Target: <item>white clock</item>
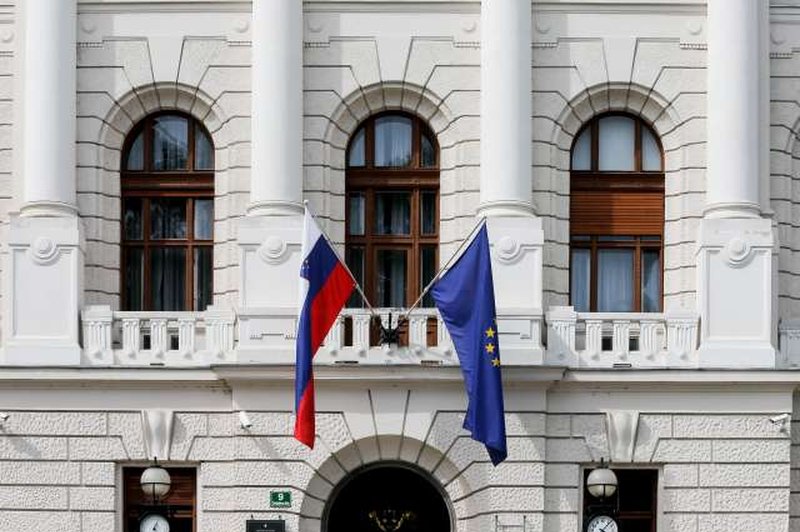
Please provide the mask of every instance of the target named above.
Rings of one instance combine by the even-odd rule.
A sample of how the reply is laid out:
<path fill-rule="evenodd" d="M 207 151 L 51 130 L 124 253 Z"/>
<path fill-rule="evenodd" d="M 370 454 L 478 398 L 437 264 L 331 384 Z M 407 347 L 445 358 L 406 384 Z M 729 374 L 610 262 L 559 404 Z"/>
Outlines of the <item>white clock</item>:
<path fill-rule="evenodd" d="M 618 532 L 618 525 L 614 519 L 605 515 L 600 515 L 592 518 L 589 522 L 587 528 L 587 532 Z"/>
<path fill-rule="evenodd" d="M 169 523 L 166 518 L 161 515 L 155 514 L 148 514 L 140 521 L 140 532 L 169 532 L 170 528 Z"/>

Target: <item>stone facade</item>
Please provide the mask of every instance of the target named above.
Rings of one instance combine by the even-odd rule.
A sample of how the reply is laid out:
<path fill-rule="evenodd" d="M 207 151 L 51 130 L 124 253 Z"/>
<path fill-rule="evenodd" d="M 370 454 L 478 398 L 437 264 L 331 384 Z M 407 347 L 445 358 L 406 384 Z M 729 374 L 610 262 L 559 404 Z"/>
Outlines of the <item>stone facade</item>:
<path fill-rule="evenodd" d="M 584 473 L 604 458 L 616 467 L 657 470 L 657 528 L 658 532 L 800 531 L 800 412 L 797 393 L 800 360 L 800 233 L 795 214 L 800 201 L 799 93 L 800 3 L 795 0 L 634 0 L 532 0 L 530 31 L 530 100 L 501 102 L 504 111 L 532 108 L 530 139 L 508 133 L 509 161 L 530 161 L 530 175 L 490 176 L 480 164 L 487 148 L 481 73 L 488 44 L 515 45 L 485 32 L 487 3 L 525 0 L 253 0 L 275 18 L 302 11 L 302 30 L 278 36 L 254 14 L 250 1 L 18 0 L 0 2 L 0 311 L 3 357 L 0 379 L 0 531 L 123 532 L 122 468 L 149 464 L 154 456 L 167 465 L 198 468 L 196 531 L 243 530 L 247 519 L 284 517 L 291 532 L 325 532 L 324 514 L 338 485 L 362 466 L 379 463 L 410 463 L 427 473 L 446 498 L 454 532 L 578 532 L 584 527 Z M 440 321 L 435 346 L 425 336 L 429 314 L 419 318 L 409 348 L 395 349 L 367 344 L 344 345 L 341 320 L 317 356 L 317 443 L 312 451 L 293 440 L 293 360 L 300 225 L 294 191 L 300 191 L 337 247 L 345 242 L 345 157 L 349 139 L 366 118 L 386 110 L 401 110 L 423 118 L 438 139 L 440 159 L 440 263 L 455 253 L 476 223 L 477 213 L 489 216 L 503 352 L 509 459 L 497 467 L 461 427 L 466 405 L 457 359 Z M 662 313 L 604 316 L 575 313 L 569 305 L 570 150 L 580 127 L 594 116 L 609 111 L 628 112 L 653 125 L 664 153 L 665 201 Z M 121 311 L 121 160 L 126 137 L 143 117 L 166 109 L 186 112 L 207 127 L 214 144 L 213 308 L 199 313 L 148 314 Z M 298 98 L 301 106 L 302 187 L 273 171 L 251 172 L 259 153 L 253 119 Z M 254 89 L 253 72 L 270 72 L 252 52 L 256 43 L 284 51 L 302 48 L 302 91 L 276 103 L 274 89 Z M 754 119 L 756 142 L 733 144 L 758 171 L 721 177 L 719 154 L 730 131 L 709 131 L 723 99 L 730 111 Z M 76 113 L 57 110 L 51 126 L 30 110 L 52 93 L 70 96 L 73 87 L 35 85 L 49 74 L 74 77 Z M 722 98 L 714 90 L 738 63 L 759 84 L 751 99 Z M 75 166 L 48 175 L 29 170 L 65 151 L 74 143 Z M 293 493 L 291 508 L 269 509 L 268 493 L 281 488 Z M 715 28 L 747 24 L 746 47 L 732 46 L 737 34 L 712 34 Z M 524 184 L 522 199 L 495 183 Z M 286 130 L 290 148 L 292 127 L 278 120 L 267 133 Z M 40 45 L 50 64 L 32 64 Z M 160 433 L 151 427 L 155 418 L 167 421 Z M 43 26 L 60 30 L 36 38 Z M 53 16 L 55 1 L 68 15 Z M 241 425 L 243 410 L 253 426 Z"/>

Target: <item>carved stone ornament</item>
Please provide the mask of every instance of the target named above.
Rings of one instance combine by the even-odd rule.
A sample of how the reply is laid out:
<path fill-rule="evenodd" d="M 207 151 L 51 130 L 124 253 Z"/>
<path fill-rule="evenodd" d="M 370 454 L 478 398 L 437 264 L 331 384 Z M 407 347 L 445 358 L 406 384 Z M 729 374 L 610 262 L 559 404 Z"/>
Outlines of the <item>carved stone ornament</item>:
<path fill-rule="evenodd" d="M 164 461 L 169 459 L 169 455 L 172 439 L 174 414 L 172 410 L 160 409 L 148 409 L 142 411 L 142 419 L 143 437 L 147 459 L 158 459 Z"/>
<path fill-rule="evenodd" d="M 613 410 L 606 412 L 606 417 L 610 458 L 612 462 L 623 463 L 633 462 L 633 458 L 639 421 L 639 412 L 628 410 Z"/>
<path fill-rule="evenodd" d="M 267 263 L 272 264 L 278 264 L 283 262 L 286 260 L 288 253 L 288 247 L 286 242 L 278 236 L 270 236 L 262 243 L 257 252 L 260 258 Z"/>
<path fill-rule="evenodd" d="M 34 241 L 29 250 L 30 258 L 36 263 L 42 265 L 48 265 L 56 261 L 59 256 L 59 251 L 57 245 L 50 239 L 46 237 L 39 237 Z"/>
<path fill-rule="evenodd" d="M 734 237 L 729 241 L 725 247 L 725 254 L 730 265 L 735 267 L 744 265 L 751 258 L 751 247 L 749 243 L 740 237 Z"/>
<path fill-rule="evenodd" d="M 503 236 L 495 243 L 495 254 L 498 260 L 505 263 L 511 263 L 516 261 L 520 256 L 522 251 L 522 247 L 516 239 L 508 236 Z"/>

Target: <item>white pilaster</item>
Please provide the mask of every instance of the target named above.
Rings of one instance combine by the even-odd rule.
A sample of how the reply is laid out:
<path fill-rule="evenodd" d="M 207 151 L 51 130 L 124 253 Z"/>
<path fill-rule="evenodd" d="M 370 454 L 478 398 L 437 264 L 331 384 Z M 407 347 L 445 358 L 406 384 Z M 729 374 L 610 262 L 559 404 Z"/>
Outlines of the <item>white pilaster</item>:
<path fill-rule="evenodd" d="M 79 342 L 79 309 L 81 304 L 83 256 L 81 226 L 76 207 L 76 0 L 27 0 L 22 4 L 24 23 L 22 122 L 23 134 L 22 164 L 23 200 L 20 216 L 12 215 L 8 239 L 9 252 L 4 270 L 4 363 L 26 365 L 74 365 L 82 362 Z"/>
<path fill-rule="evenodd" d="M 252 18 L 252 83 L 251 198 L 247 216 L 240 221 L 238 237 L 241 269 L 239 297 L 239 335 L 238 360 L 246 362 L 291 362 L 293 358 L 297 308 L 303 204 L 303 2 L 299 0 L 254 0 Z"/>
<path fill-rule="evenodd" d="M 21 210 L 24 216 L 53 216 L 74 215 L 76 211 L 76 157 L 75 152 L 76 130 L 76 27 L 77 21 L 76 0 L 27 0 L 23 3 L 25 24 L 24 53 L 23 142 L 24 204 Z"/>
<path fill-rule="evenodd" d="M 303 171 L 302 151 L 303 81 L 303 23 L 302 0 L 254 0 L 252 18 L 252 134 L 251 201 L 248 211 L 249 215 L 289 215 L 302 213 Z"/>
<path fill-rule="evenodd" d="M 481 5 L 481 138 L 480 201 L 479 214 L 487 216 L 523 216 L 533 214 L 532 195 L 532 123 L 531 100 L 532 89 L 531 72 L 531 4 L 529 0 L 482 0 Z"/>
<path fill-rule="evenodd" d="M 708 0 L 708 160 L 706 208 L 700 228 L 697 260 L 699 309 L 701 314 L 699 361 L 700 367 L 775 367 L 773 311 L 774 284 L 773 249 L 775 239 L 771 219 L 761 217 L 762 209 L 768 206 L 769 167 L 766 140 L 762 137 L 768 130 L 768 96 L 763 81 L 768 53 L 763 37 L 768 28 L 767 3 L 760 0 Z"/>

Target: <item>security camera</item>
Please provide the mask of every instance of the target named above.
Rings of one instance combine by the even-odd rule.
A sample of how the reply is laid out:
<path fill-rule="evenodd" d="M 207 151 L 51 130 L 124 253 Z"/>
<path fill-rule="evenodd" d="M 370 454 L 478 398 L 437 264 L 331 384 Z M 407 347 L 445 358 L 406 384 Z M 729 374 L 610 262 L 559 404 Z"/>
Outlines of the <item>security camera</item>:
<path fill-rule="evenodd" d="M 6 412 L 0 412 L 0 422 L 4 422 L 8 420 L 10 416 L 10 414 Z"/>
<path fill-rule="evenodd" d="M 239 411 L 239 421 L 242 428 L 247 430 L 251 428 L 253 424 L 246 411 L 241 410 L 243 411 Z"/>
<path fill-rule="evenodd" d="M 784 413 L 769 418 L 769 421 L 773 424 L 777 425 L 780 424 L 784 424 L 790 420 L 790 414 L 786 413 Z"/>

